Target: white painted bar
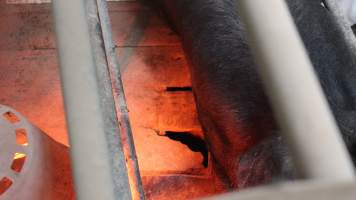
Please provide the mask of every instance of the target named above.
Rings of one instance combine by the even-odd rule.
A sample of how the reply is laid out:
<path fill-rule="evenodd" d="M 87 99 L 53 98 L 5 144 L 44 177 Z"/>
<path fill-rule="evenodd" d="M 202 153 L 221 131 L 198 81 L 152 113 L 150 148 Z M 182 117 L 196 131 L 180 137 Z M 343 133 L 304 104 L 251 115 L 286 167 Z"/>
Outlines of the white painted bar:
<path fill-rule="evenodd" d="M 89 0 L 55 0 L 53 3 L 53 10 L 55 21 L 60 64 L 61 79 L 64 96 L 68 129 L 71 148 L 71 154 L 75 186 L 77 197 L 78 200 L 106 200 L 131 199 L 130 187 L 129 187 L 125 161 L 121 146 L 118 144 L 115 146 L 111 145 L 116 139 L 112 139 L 114 135 L 120 135 L 116 131 L 118 127 L 116 116 L 112 119 L 108 113 L 115 112 L 115 107 L 109 108 L 113 102 L 112 93 L 109 99 L 102 92 L 107 90 L 101 86 L 104 85 L 100 79 L 99 70 L 107 70 L 106 57 L 97 57 L 106 52 L 97 42 L 98 39 L 89 27 L 88 10 Z M 100 68 L 96 67 L 100 64 Z"/>
<path fill-rule="evenodd" d="M 350 180 L 354 180 L 354 170 L 345 146 L 340 136 L 339 130 L 333 117 L 311 64 L 286 4 L 283 0 L 270 0 L 267 4 L 265 0 L 239 0 L 238 6 L 246 24 L 253 51 L 259 64 L 259 71 L 271 102 L 283 134 L 288 143 L 291 148 L 292 154 L 301 177 L 315 179 Z"/>

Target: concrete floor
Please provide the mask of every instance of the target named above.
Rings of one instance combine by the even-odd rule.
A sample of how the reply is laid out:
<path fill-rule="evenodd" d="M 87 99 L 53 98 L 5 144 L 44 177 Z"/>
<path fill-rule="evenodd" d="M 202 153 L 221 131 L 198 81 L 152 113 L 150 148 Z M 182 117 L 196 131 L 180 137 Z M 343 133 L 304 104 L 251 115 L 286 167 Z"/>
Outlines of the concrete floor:
<path fill-rule="evenodd" d="M 206 168 L 203 164 L 203 155 L 199 152 L 194 152 L 186 145 L 181 142 L 162 136 L 166 132 L 190 134 L 202 140 L 203 136 L 197 117 L 193 95 L 189 88 L 191 84 L 186 60 L 178 37 L 152 9 L 135 2 L 111 2 L 109 7 L 114 39 L 116 43 L 130 115 L 139 162 L 145 188 L 146 196 L 150 199 L 190 199 L 220 192 L 224 189 L 216 177 L 210 161 Z M 50 6 L 45 4 L 8 5 L 5 0 L 0 0 L 0 103 L 13 107 L 24 115 L 34 124 L 59 143 L 68 146 L 68 142 L 64 114 L 52 20 Z"/>

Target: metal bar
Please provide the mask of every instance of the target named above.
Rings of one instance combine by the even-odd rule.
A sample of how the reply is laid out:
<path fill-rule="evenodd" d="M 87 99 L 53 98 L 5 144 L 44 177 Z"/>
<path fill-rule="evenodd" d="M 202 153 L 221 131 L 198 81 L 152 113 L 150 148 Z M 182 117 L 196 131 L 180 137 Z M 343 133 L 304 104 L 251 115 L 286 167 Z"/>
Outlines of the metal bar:
<path fill-rule="evenodd" d="M 356 190 L 355 192 L 356 183 L 347 181 L 341 182 L 334 182 L 312 181 L 300 181 L 296 182 L 293 182 L 282 184 L 267 186 L 258 188 L 248 189 L 247 190 L 219 195 L 215 197 L 208 198 L 205 200 L 272 200 L 314 200 L 354 200 L 356 197 Z"/>
<path fill-rule="evenodd" d="M 283 134 L 291 149 L 294 161 L 301 177 L 308 178 L 330 179 L 334 180 L 339 179 L 345 180 L 354 179 L 354 170 L 334 119 L 327 104 L 320 85 L 312 68 L 312 65 L 303 46 L 285 2 L 282 0 L 272 0 L 267 3 L 263 0 L 239 0 L 238 7 L 245 23 L 249 34 L 252 48 L 258 62 L 260 74 Z"/>
<path fill-rule="evenodd" d="M 133 199 L 138 199 L 142 200 L 145 199 L 139 167 L 136 153 L 134 141 L 132 133 L 131 125 L 129 119 L 128 110 L 121 76 L 120 67 L 117 58 L 116 50 L 115 45 L 113 40 L 111 27 L 110 18 L 108 14 L 107 2 L 104 0 L 96 0 L 98 8 L 98 12 L 102 31 L 103 38 L 106 54 L 108 66 L 108 69 L 112 83 L 113 92 L 115 101 L 117 117 L 119 119 L 121 128 L 123 146 L 126 158 L 130 184 Z"/>
<path fill-rule="evenodd" d="M 74 173 L 76 191 L 78 199 L 89 200 L 106 199 L 104 200 L 127 199 L 131 199 L 131 194 L 126 169 L 125 160 L 120 143 L 119 132 L 115 113 L 115 109 L 112 96 L 112 88 L 105 78 L 107 75 L 107 65 L 104 51 L 100 44 L 99 33 L 95 32 L 95 23 L 89 21 L 96 17 L 88 14 L 90 8 L 90 1 L 84 0 L 57 0 L 53 2 L 53 10 L 56 28 L 62 84 L 64 97 L 71 149 L 71 155 Z"/>

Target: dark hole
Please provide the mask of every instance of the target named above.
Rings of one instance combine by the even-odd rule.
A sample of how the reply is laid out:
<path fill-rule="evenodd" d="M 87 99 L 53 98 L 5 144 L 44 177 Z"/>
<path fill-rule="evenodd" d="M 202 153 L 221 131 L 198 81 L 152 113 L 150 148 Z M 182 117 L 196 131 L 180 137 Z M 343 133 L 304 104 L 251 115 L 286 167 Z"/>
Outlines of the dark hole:
<path fill-rule="evenodd" d="M 26 156 L 27 155 L 23 154 L 16 153 L 14 157 L 14 159 L 11 166 L 11 169 L 18 173 L 21 172 L 22 169 L 25 163 L 26 157 Z"/>
<path fill-rule="evenodd" d="M 192 87 L 186 86 L 184 87 L 167 87 L 166 90 L 168 92 L 190 92 L 192 91 Z"/>
<path fill-rule="evenodd" d="M 19 122 L 20 121 L 18 117 L 13 113 L 9 111 L 5 113 L 4 112 L 3 116 L 7 121 L 14 124 Z"/>
<path fill-rule="evenodd" d="M 178 141 L 187 146 L 188 146 L 189 149 L 194 152 L 199 152 L 202 154 L 203 158 L 203 166 L 206 167 L 208 166 L 208 149 L 206 144 L 204 140 L 196 136 L 191 133 L 187 132 L 180 132 L 166 131 L 164 136 L 165 136 L 171 139 L 171 140 Z"/>
<path fill-rule="evenodd" d="M 10 187 L 12 185 L 12 181 L 6 177 L 5 177 L 1 179 L 0 182 L 0 195 L 1 195 L 7 191 Z"/>
<path fill-rule="evenodd" d="M 16 138 L 16 143 L 20 145 L 27 146 L 28 144 L 27 134 L 25 129 L 17 129 L 15 130 Z"/>

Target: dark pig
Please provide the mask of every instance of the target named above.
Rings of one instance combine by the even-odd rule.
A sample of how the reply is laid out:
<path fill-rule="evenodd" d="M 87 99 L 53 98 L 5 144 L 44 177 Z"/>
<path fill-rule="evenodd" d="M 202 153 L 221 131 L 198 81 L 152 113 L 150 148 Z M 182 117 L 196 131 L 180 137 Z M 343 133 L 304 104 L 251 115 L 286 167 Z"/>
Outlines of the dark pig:
<path fill-rule="evenodd" d="M 261 184 L 269 181 L 276 176 L 291 178 L 295 175 L 287 150 L 278 134 L 278 130 L 270 106 L 263 89 L 254 59 L 250 51 L 244 26 L 237 11 L 236 0 L 151 0 L 161 9 L 172 26 L 180 35 L 185 52 L 190 64 L 193 89 L 196 100 L 199 116 L 216 168 L 221 170 L 224 176 L 228 178 L 231 187 L 244 187 Z M 355 151 L 355 112 L 356 78 L 355 57 L 343 36 L 339 26 L 329 11 L 321 5 L 320 0 L 287 0 L 290 9 L 320 80 L 325 93 L 338 122 L 350 151 Z"/>

